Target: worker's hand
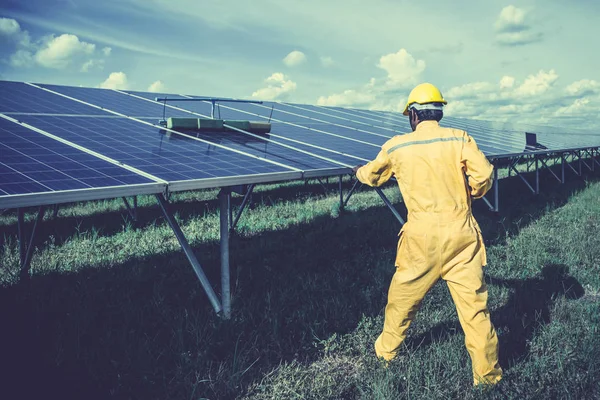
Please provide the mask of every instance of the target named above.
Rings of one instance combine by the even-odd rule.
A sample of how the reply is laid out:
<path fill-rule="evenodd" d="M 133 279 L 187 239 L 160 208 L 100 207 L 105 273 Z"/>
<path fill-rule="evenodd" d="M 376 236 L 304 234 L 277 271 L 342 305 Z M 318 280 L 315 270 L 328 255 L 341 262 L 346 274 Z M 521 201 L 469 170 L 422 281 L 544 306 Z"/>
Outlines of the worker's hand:
<path fill-rule="evenodd" d="M 356 174 L 359 168 L 360 168 L 364 165 L 358 165 L 356 166 L 352 169 L 354 174 Z"/>

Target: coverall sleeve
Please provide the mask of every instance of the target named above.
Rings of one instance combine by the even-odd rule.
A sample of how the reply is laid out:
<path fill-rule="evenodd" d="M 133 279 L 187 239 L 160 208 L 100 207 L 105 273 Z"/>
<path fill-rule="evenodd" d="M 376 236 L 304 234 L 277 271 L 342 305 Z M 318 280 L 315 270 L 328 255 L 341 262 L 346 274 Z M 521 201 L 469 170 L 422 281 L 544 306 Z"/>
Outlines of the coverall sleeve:
<path fill-rule="evenodd" d="M 362 183 L 372 187 L 376 187 L 380 186 L 389 180 L 393 176 L 393 171 L 390 159 L 386 150 L 382 149 L 374 160 L 358 169 L 356 175 L 359 181 Z"/>
<path fill-rule="evenodd" d="M 489 162 L 485 156 L 479 149 L 474 139 L 465 133 L 465 141 L 462 153 L 462 162 L 465 173 L 468 177 L 468 183 L 471 189 L 471 196 L 477 199 L 484 196 L 492 186 L 492 181 L 491 177 L 493 172 L 493 167 Z"/>

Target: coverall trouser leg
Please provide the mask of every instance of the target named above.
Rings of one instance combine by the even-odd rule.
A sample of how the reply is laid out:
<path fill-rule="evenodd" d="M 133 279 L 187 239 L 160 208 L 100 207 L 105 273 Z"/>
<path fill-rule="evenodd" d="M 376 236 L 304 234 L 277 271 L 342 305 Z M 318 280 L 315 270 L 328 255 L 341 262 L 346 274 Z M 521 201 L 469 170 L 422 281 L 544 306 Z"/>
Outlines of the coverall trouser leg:
<path fill-rule="evenodd" d="M 429 227 L 404 236 L 403 243 L 399 247 L 396 272 L 393 277 L 389 290 L 383 331 L 374 344 L 377 356 L 389 360 L 394 359 L 423 298 L 438 279 L 443 278 L 447 283 L 458 313 L 459 319 L 465 335 L 465 344 L 472 361 L 474 384 L 499 382 L 503 374 L 498 362 L 498 339 L 491 322 L 487 306 L 487 289 L 483 275 L 483 267 L 485 256 L 483 245 L 470 220 L 449 223 L 437 229 Z M 439 252 L 440 248 L 457 250 L 448 252 Z"/>
<path fill-rule="evenodd" d="M 494 384 L 501 380 L 502 372 L 498 360 L 498 339 L 491 321 L 487 305 L 488 291 L 484 280 L 482 266 L 476 262 L 458 263 L 441 276 L 446 281 L 457 310 L 459 320 L 465 335 L 465 344 L 472 362 L 474 384 Z"/>
<path fill-rule="evenodd" d="M 439 271 L 432 267 L 417 270 L 406 266 L 397 267 L 389 288 L 388 295 L 388 302 L 385 311 L 385 318 L 383 331 L 375 342 L 375 349 L 377 356 L 389 361 L 395 357 L 401 344 L 404 340 L 409 326 L 420 306 L 422 299 L 434 284 L 439 280 L 440 276 Z"/>

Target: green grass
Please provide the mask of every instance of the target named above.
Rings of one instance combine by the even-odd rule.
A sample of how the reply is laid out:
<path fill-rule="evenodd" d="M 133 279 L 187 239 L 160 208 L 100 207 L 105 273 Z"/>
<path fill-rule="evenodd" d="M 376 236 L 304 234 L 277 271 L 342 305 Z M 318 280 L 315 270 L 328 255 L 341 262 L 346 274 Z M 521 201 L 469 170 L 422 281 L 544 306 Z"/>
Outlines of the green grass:
<path fill-rule="evenodd" d="M 16 214 L 1 215 L 0 293 L 1 398 L 93 398 L 112 399 L 309 399 L 556 398 L 591 399 L 600 397 L 600 300 L 600 185 L 593 176 L 561 185 L 543 172 L 541 196 L 534 197 L 517 177 L 501 180 L 501 215 L 491 215 L 480 201 L 474 207 L 488 245 L 488 278 L 492 316 L 499 333 L 505 378 L 494 390 L 486 392 L 471 388 L 470 364 L 449 292 L 441 282 L 431 290 L 410 330 L 401 356 L 386 369 L 374 357 L 372 345 L 382 326 L 387 289 L 391 278 L 399 226 L 374 192 L 365 188 L 353 196 L 345 213 L 337 211 L 338 194 L 315 184 L 293 183 L 257 187 L 252 207 L 243 214 L 231 243 L 233 318 L 226 322 L 215 316 L 193 272 L 151 196 L 139 198 L 139 222 L 133 225 L 125 216 L 123 203 L 115 200 L 63 206 L 56 220 L 47 215 L 36 241 L 30 281 L 17 283 Z M 219 288 L 218 204 L 215 190 L 175 195 L 173 209 L 214 287 Z M 396 188 L 390 185 L 384 191 L 395 204 L 401 199 Z M 28 229 L 35 214 L 27 213 Z"/>

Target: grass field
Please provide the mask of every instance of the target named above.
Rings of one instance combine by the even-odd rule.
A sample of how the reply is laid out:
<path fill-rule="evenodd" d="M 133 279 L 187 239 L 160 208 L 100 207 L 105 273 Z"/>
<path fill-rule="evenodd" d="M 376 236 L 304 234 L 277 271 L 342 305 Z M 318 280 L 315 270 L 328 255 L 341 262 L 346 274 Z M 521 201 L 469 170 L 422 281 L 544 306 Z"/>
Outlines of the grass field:
<path fill-rule="evenodd" d="M 501 213 L 493 216 L 480 201 L 475 204 L 475 213 L 487 242 L 489 264 L 486 269 L 492 317 L 498 331 L 505 378 L 496 388 L 485 392 L 472 388 L 470 365 L 456 313 L 445 285 L 439 282 L 428 295 L 412 327 L 400 357 L 385 370 L 374 357 L 372 345 L 382 326 L 387 290 L 392 274 L 399 225 L 374 192 L 365 188 L 352 197 L 346 211 L 340 213 L 334 184 L 326 195 L 321 185 L 296 183 L 258 187 L 231 241 L 233 314 L 229 322 L 218 319 L 152 197 L 139 199 L 139 221 L 134 225 L 127 218 L 122 201 L 114 200 L 64 206 L 55 220 L 48 215 L 37 238 L 31 280 L 17 283 L 18 259 L 16 213 L 0 215 L 1 242 L 0 333 L 0 398 L 161 399 L 348 399 L 551 398 L 600 399 L 600 189 L 599 174 L 582 179 L 570 176 L 570 183 L 561 186 L 546 173 L 542 174 L 542 194 L 534 197 L 517 177 L 501 180 Z M 219 281 L 218 204 L 215 190 L 173 196 L 175 212 L 199 259 L 216 288 Z M 400 202 L 397 189 L 391 185 L 384 190 L 393 203 Z M 34 214 L 26 215 L 30 227 Z"/>

